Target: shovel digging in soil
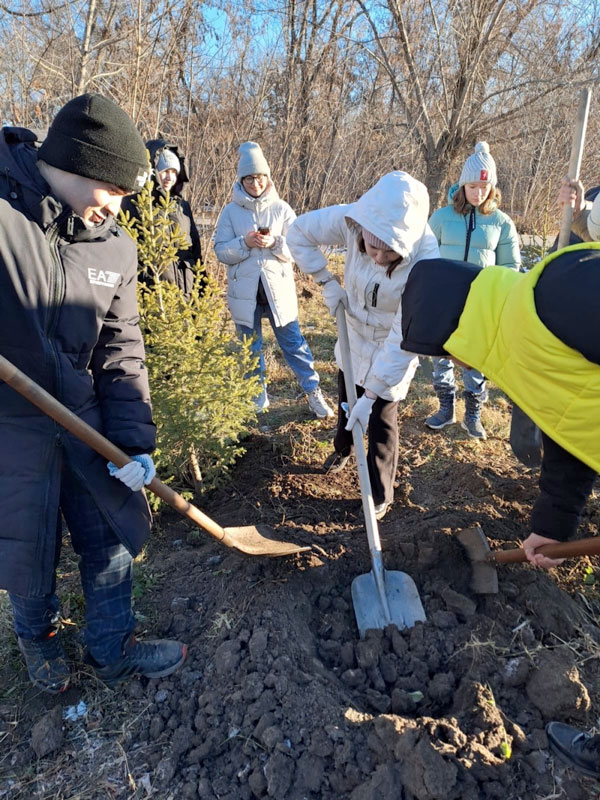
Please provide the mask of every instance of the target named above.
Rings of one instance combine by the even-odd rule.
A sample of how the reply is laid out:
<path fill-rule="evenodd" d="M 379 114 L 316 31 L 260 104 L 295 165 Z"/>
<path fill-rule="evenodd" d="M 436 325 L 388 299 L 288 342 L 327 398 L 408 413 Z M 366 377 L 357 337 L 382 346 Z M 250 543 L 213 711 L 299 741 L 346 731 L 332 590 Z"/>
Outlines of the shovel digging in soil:
<path fill-rule="evenodd" d="M 472 568 L 471 589 L 478 594 L 494 594 L 498 592 L 497 564 L 521 563 L 528 561 L 525 552 L 522 548 L 492 551 L 481 528 L 478 526 L 461 531 L 457 537 L 465 549 L 470 560 Z M 583 539 L 540 546 L 536 551 L 551 558 L 562 558 L 597 555 L 600 551 L 600 537 L 591 537 Z"/>
<path fill-rule="evenodd" d="M 189 519 L 223 544 L 249 555 L 277 557 L 309 551 L 310 547 L 297 545 L 293 543 L 280 541 L 272 537 L 274 533 L 266 526 L 248 526 L 223 528 L 176 492 L 155 477 L 147 487 L 151 491 L 162 499 L 183 516 Z M 2 356 L 0 356 L 0 378 L 32 403 L 95 451 L 121 468 L 131 460 L 126 454 L 68 409 Z"/>
<path fill-rule="evenodd" d="M 398 571 L 384 570 L 380 540 L 369 476 L 362 430 L 359 425 L 354 425 L 352 432 L 364 515 L 372 564 L 372 571 L 354 578 L 351 589 L 354 609 L 361 638 L 371 629 L 384 629 L 387 625 L 394 624 L 400 629 L 413 627 L 417 621 L 425 621 L 425 614 L 416 585 L 408 574 Z M 344 306 L 340 302 L 336 312 L 338 333 L 346 391 L 350 412 L 357 401 Z"/>

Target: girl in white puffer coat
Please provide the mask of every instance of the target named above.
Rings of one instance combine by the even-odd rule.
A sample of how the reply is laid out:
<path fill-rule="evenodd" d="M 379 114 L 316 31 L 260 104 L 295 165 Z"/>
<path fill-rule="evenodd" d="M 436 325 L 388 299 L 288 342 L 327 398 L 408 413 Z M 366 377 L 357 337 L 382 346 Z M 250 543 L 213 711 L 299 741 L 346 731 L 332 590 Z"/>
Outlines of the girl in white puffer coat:
<path fill-rule="evenodd" d="M 288 231 L 288 244 L 298 267 L 312 276 L 323 288 L 323 298 L 333 315 L 341 301 L 346 308 L 351 355 L 358 400 L 348 420 L 340 404 L 347 401 L 338 344 L 335 351 L 339 372 L 338 428 L 334 441 L 335 451 L 324 464 L 328 472 L 338 472 L 346 465 L 352 450 L 352 426 L 357 423 L 368 432 L 369 446 L 367 459 L 377 518 L 383 517 L 392 501 L 398 454 L 397 404 L 405 398 L 419 359 L 401 350 L 401 296 L 410 271 L 418 260 L 439 257 L 437 241 L 428 225 L 429 199 L 426 187 L 406 173 L 395 171 L 384 176 L 354 204 L 328 207 L 299 216 Z M 347 250 L 344 271 L 344 290 L 327 269 L 327 259 L 320 246 L 344 246 Z"/>
<path fill-rule="evenodd" d="M 301 387 L 307 394 L 309 406 L 318 418 L 333 417 L 333 411 L 326 402 L 321 392 L 312 354 L 298 324 L 298 307 L 291 255 L 286 243 L 287 230 L 296 215 L 289 205 L 280 199 L 271 179 L 269 166 L 259 145 L 253 142 L 246 142 L 239 147 L 238 178 L 233 189 L 233 200 L 223 209 L 217 224 L 214 240 L 214 248 L 218 260 L 226 265 L 228 281 L 227 301 L 239 336 L 253 338 L 252 351 L 259 359 L 259 369 L 263 390 L 256 402 L 259 411 L 265 411 L 269 405 L 265 379 L 265 365 L 262 347 L 262 317 L 269 320 L 286 361 L 295 374 Z"/>

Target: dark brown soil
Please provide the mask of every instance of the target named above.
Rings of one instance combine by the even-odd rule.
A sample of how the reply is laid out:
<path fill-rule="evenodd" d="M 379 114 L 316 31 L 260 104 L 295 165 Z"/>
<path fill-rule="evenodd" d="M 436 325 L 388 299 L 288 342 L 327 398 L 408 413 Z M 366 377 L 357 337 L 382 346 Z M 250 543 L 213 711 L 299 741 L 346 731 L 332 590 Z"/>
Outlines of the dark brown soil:
<path fill-rule="evenodd" d="M 549 719 L 560 719 L 590 729 L 598 713 L 600 631 L 596 625 L 599 604 L 588 559 L 549 573 L 525 566 L 501 567 L 498 595 L 476 597 L 469 588 L 470 566 L 455 533 L 479 523 L 495 548 L 527 534 L 527 518 L 536 490 L 536 475 L 518 464 L 500 439 L 476 446 L 457 430 L 442 435 L 423 433 L 419 418 L 408 413 L 401 422 L 401 456 L 395 502 L 380 526 L 386 569 L 406 572 L 415 580 L 428 620 L 410 629 L 386 628 L 359 639 L 351 594 L 352 579 L 371 568 L 354 466 L 336 477 L 324 475 L 318 467 L 332 433 L 324 423 L 296 423 L 253 435 L 229 485 L 210 495 L 203 509 L 224 525 L 269 523 L 280 537 L 312 546 L 312 552 L 288 559 L 250 558 L 224 548 L 185 522 L 165 514 L 141 570 L 147 579 L 137 602 L 144 628 L 189 642 L 191 654 L 184 668 L 166 680 L 135 680 L 114 692 L 95 685 L 85 671 L 65 697 L 47 699 L 27 690 L 17 718 L 8 693 L 0 703 L 0 735 L 4 735 L 0 797 L 219 798 L 223 800 L 488 800 L 582 799 L 596 796 L 598 785 L 569 771 L 549 756 L 544 728 Z M 62 726 L 50 709 L 75 704 L 83 697 L 89 712 L 79 722 L 65 722 L 53 755 L 39 754 L 31 738 L 32 727 L 42 719 L 48 737 Z M 582 536 L 598 532 L 600 509 L 594 498 L 582 522 Z M 120 743 L 112 765 L 94 763 L 93 750 L 116 740 Z M 9 659 L 0 678 L 25 683 L 24 670 Z M 114 715 L 114 731 L 105 725 L 108 707 Z M 60 759 L 62 776 L 51 770 L 52 759 Z M 84 789 L 83 773 L 97 777 Z"/>

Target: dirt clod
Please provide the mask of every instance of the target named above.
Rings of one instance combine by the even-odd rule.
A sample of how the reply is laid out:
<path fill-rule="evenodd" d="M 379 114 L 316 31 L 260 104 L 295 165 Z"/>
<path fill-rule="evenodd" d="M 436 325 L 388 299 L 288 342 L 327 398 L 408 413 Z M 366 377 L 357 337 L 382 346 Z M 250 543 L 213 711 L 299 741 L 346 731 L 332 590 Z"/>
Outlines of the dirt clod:
<path fill-rule="evenodd" d="M 546 719 L 560 718 L 567 714 L 574 717 L 582 717 L 591 707 L 590 697 L 587 689 L 581 681 L 578 669 L 574 664 L 571 654 L 557 650 L 544 653 L 540 656 L 537 667 L 527 683 L 527 694 L 532 703 L 538 708 Z"/>
<path fill-rule="evenodd" d="M 56 706 L 39 719 L 34 725 L 31 732 L 31 746 L 37 757 L 42 758 L 57 750 L 62 746 L 64 739 L 62 712 L 61 706 Z"/>

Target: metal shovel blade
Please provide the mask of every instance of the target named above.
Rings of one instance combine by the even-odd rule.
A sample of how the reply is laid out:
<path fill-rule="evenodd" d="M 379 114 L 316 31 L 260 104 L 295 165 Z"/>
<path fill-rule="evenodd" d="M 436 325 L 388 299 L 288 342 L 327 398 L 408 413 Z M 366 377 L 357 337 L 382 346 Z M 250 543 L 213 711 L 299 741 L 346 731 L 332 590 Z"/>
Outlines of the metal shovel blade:
<path fill-rule="evenodd" d="M 352 582 L 351 591 L 356 619 L 361 638 L 365 637 L 366 631 L 370 629 L 383 629 L 390 624 L 394 624 L 400 629 L 413 627 L 417 621 L 426 621 L 425 612 L 414 580 L 405 572 L 384 570 L 385 596 L 389 610 L 389 617 L 380 596 L 373 571 L 356 577 Z"/>
<path fill-rule="evenodd" d="M 250 555 L 275 557 L 286 556 L 310 551 L 312 547 L 297 545 L 291 542 L 282 541 L 274 538 L 275 534 L 268 526 L 260 525 L 260 529 L 256 526 L 229 527 L 224 528 L 226 536 L 225 543 L 232 542 L 231 546 L 244 553 Z"/>

